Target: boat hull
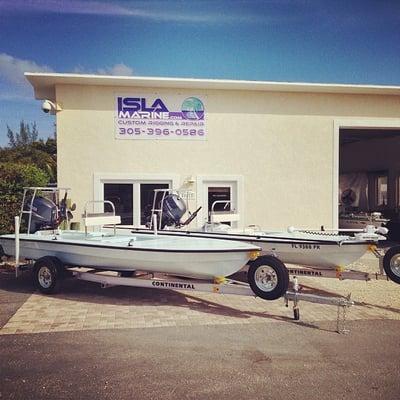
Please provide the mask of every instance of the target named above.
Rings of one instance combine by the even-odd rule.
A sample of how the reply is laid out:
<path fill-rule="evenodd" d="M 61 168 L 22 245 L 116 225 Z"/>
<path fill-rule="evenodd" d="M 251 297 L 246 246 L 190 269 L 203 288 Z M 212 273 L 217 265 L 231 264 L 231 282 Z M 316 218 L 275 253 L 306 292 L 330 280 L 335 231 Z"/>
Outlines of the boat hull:
<path fill-rule="evenodd" d="M 270 237 L 255 234 L 249 235 L 245 235 L 238 233 L 225 233 L 194 231 L 163 231 L 158 233 L 164 235 L 183 235 L 195 237 L 202 237 L 226 240 L 233 240 L 247 243 L 261 247 L 262 254 L 275 256 L 285 263 L 313 267 L 317 267 L 323 269 L 335 269 L 339 267 L 345 267 L 361 258 L 370 248 L 372 242 L 364 241 L 342 241 L 329 240 L 328 236 L 323 240 L 301 239 L 290 235 L 278 237 Z M 141 229 L 137 229 L 132 232 L 139 231 L 143 233 L 147 230 Z"/>
<path fill-rule="evenodd" d="M 209 250 L 192 248 L 185 246 L 185 239 L 181 244 L 181 249 L 146 248 L 136 248 L 126 245 L 133 236 L 127 237 L 126 244 L 121 245 L 98 243 L 75 243 L 69 240 L 49 240 L 32 235 L 20 238 L 20 258 L 36 260 L 45 256 L 57 257 L 61 262 L 68 266 L 79 266 L 99 269 L 121 271 L 131 271 L 136 270 L 156 272 L 202 279 L 211 279 L 231 275 L 247 264 L 252 252 L 258 250 L 255 246 L 250 246 L 233 249 L 232 245 Z M 7 237 L 0 237 L 0 243 L 6 255 L 15 257 L 15 240 L 12 234 Z"/>
<path fill-rule="evenodd" d="M 356 261 L 364 255 L 368 250 L 370 245 L 365 243 L 353 244 L 344 244 L 340 245 L 335 243 L 331 244 L 290 243 L 281 243 L 255 242 L 251 241 L 247 243 L 259 244 L 263 253 L 276 255 L 279 259 L 285 263 L 323 268 L 328 269 L 334 269 L 338 267 L 344 267 Z"/>

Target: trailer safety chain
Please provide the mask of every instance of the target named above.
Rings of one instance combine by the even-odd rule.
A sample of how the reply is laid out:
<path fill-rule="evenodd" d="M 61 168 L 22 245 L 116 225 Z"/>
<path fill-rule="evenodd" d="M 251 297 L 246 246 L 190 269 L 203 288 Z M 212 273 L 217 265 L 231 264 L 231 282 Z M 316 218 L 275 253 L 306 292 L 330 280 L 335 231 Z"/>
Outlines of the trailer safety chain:
<path fill-rule="evenodd" d="M 346 302 L 342 302 L 344 303 L 338 304 L 337 313 L 337 332 L 340 334 L 346 334 L 350 333 L 350 330 L 346 328 L 346 326 L 347 308 L 351 306 Z"/>
<path fill-rule="evenodd" d="M 347 309 L 355 304 L 351 299 L 351 292 L 345 297 L 331 297 L 308 293 L 302 293 L 301 288 L 296 277 L 293 278 L 292 285 L 292 290 L 287 291 L 284 296 L 285 306 L 288 307 L 289 301 L 293 301 L 293 310 L 294 320 L 300 320 L 300 313 L 299 302 L 302 300 L 307 302 L 330 305 L 337 305 L 336 332 L 340 334 L 348 334 L 350 331 L 346 327 Z"/>

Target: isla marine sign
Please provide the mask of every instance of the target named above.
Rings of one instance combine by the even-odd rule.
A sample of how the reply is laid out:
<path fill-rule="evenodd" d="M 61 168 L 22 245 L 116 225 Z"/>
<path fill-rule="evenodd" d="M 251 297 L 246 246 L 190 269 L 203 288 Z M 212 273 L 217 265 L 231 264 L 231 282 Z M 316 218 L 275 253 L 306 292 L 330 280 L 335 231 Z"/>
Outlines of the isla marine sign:
<path fill-rule="evenodd" d="M 191 140 L 206 140 L 206 113 L 204 103 L 204 99 L 198 96 L 170 95 L 148 94 L 150 93 L 141 94 L 135 93 L 128 95 L 116 95 L 115 102 L 116 109 L 115 124 L 115 134 L 117 139 L 159 139 L 166 140 L 170 139 Z"/>

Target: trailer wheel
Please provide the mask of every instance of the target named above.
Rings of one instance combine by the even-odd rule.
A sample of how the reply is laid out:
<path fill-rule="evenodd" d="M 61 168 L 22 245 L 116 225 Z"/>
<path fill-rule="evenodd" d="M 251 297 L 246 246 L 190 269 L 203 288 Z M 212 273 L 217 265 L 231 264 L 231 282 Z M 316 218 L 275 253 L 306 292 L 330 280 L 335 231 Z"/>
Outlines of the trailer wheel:
<path fill-rule="evenodd" d="M 383 260 L 383 267 L 387 276 L 393 281 L 400 285 L 400 246 L 396 246 L 389 249 L 385 254 Z"/>
<path fill-rule="evenodd" d="M 39 259 L 35 262 L 33 272 L 33 276 L 35 287 L 40 291 L 45 294 L 52 294 L 57 292 L 60 288 L 61 281 L 63 277 L 64 268 L 63 264 L 55 257 L 47 256 Z"/>
<path fill-rule="evenodd" d="M 287 291 L 289 284 L 289 274 L 284 263 L 274 256 L 261 256 L 250 264 L 248 272 L 248 282 L 251 288 L 256 295 L 266 300 L 274 300 L 283 296 Z"/>

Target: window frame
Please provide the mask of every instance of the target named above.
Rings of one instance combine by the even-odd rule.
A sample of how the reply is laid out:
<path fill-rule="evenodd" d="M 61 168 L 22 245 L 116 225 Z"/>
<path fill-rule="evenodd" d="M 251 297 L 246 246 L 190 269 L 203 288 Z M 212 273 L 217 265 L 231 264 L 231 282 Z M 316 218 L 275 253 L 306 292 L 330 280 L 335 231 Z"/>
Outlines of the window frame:
<path fill-rule="evenodd" d="M 133 214 L 133 226 L 140 227 L 144 227 L 144 225 L 140 225 L 141 210 L 140 187 L 141 184 L 169 184 L 170 188 L 173 189 L 177 188 L 179 184 L 179 176 L 175 174 L 129 174 L 107 173 L 99 173 L 94 175 L 94 200 L 104 201 L 104 184 L 132 184 L 133 195 L 132 196 L 133 202 L 132 206 Z M 104 212 L 104 205 L 100 203 L 96 212 Z"/>
<path fill-rule="evenodd" d="M 197 177 L 196 191 L 197 193 L 197 205 L 202 207 L 197 218 L 197 227 L 200 228 L 204 223 L 208 221 L 208 187 L 231 187 L 231 209 L 235 209 L 237 213 L 240 217 L 238 221 L 231 221 L 231 226 L 234 228 L 242 228 L 244 219 L 243 210 L 243 176 L 239 175 L 201 175 Z"/>

